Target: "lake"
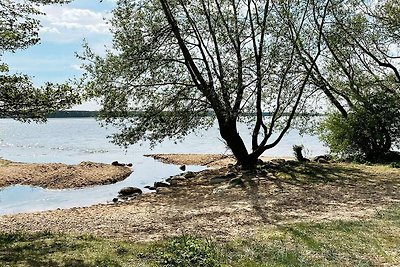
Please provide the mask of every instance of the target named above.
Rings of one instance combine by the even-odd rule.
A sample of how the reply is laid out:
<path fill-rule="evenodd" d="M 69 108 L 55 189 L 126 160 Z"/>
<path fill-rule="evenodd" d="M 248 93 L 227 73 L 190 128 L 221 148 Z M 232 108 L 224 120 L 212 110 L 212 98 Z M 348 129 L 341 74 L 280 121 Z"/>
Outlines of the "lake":
<path fill-rule="evenodd" d="M 143 187 L 180 173 L 179 166 L 164 164 L 143 156 L 144 154 L 159 153 L 227 153 L 226 148 L 218 132 L 218 128 L 216 124 L 209 130 L 190 135 L 182 142 L 174 143 L 173 141 L 167 140 L 151 150 L 148 143 L 132 145 L 126 150 L 111 143 L 107 137 L 117 130 L 101 127 L 94 118 L 69 119 L 51 119 L 45 124 L 25 124 L 9 119 L 0 119 L 0 157 L 14 161 L 32 163 L 44 163 L 57 162 L 69 164 L 77 164 L 83 161 L 89 161 L 107 163 L 117 160 L 120 162 L 133 163 L 133 173 L 123 181 L 110 185 L 95 186 L 83 189 L 51 190 L 36 187 L 16 185 L 0 189 L 0 214 L 12 214 L 22 212 L 40 211 L 61 208 L 89 206 L 94 204 L 110 202 L 117 194 L 120 189 L 127 186 Z M 297 130 L 291 130 L 276 147 L 264 153 L 265 156 L 293 156 L 292 145 L 304 144 L 308 156 L 326 153 L 326 149 L 315 136 L 300 136 Z M 243 136 L 251 136 L 246 125 L 240 124 L 239 129 Z M 187 166 L 188 170 L 197 171 L 205 168 L 200 166 Z"/>

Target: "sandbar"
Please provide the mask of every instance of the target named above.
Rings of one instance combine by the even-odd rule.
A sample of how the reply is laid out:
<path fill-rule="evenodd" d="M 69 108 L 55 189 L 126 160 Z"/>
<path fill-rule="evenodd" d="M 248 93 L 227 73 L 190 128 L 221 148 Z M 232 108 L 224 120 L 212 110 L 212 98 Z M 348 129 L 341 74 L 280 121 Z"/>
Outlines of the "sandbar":
<path fill-rule="evenodd" d="M 126 179 L 132 172 L 132 168 L 121 166 L 114 166 L 110 164 L 87 162 L 82 162 L 76 165 L 70 165 L 59 163 L 47 163 L 43 164 L 35 163 L 19 163 L 1 160 L 0 165 L 0 188 L 12 185 L 25 185 L 38 186 L 43 188 L 54 189 L 80 188 L 89 186 L 111 184 Z"/>

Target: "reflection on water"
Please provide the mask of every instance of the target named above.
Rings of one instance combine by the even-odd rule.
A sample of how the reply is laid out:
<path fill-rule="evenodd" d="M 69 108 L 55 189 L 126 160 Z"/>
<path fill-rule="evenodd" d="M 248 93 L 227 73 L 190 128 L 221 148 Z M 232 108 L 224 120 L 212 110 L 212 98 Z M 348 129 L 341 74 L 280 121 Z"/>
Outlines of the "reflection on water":
<path fill-rule="evenodd" d="M 112 185 L 97 186 L 83 189 L 67 190 L 45 190 L 40 188 L 21 185 L 4 188 L 0 191 L 0 214 L 5 214 L 92 205 L 98 203 L 106 203 L 116 196 L 118 191 L 124 186 L 134 186 L 142 188 L 164 178 L 180 173 L 178 166 L 164 164 L 142 156 L 146 154 L 155 153 L 226 153 L 226 148 L 220 137 L 216 126 L 207 131 L 203 131 L 198 135 L 191 134 L 182 142 L 175 143 L 167 140 L 151 151 L 147 143 L 135 145 L 126 150 L 112 144 L 106 137 L 112 134 L 115 130 L 100 127 L 94 119 L 90 118 L 68 119 L 50 119 L 47 124 L 24 124 L 8 119 L 0 119 L 0 156 L 13 161 L 34 163 L 59 162 L 70 164 L 77 164 L 83 161 L 89 161 L 107 163 L 117 160 L 120 162 L 133 163 L 135 171 L 125 180 Z M 327 152 L 316 137 L 310 136 L 301 137 L 296 131 L 291 131 L 278 146 L 266 152 L 265 156 L 292 156 L 292 146 L 296 144 L 303 144 L 311 156 Z M 188 170 L 197 171 L 204 167 L 194 166 L 189 166 Z M 245 125 L 241 125 L 240 129 L 242 133 L 249 133 Z"/>

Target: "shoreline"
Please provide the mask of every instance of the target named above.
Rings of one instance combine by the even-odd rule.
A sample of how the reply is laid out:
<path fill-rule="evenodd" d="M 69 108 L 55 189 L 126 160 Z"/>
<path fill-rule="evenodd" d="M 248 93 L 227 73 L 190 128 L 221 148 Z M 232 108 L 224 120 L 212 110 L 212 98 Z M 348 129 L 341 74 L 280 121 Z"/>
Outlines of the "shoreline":
<path fill-rule="evenodd" d="M 229 164 L 236 164 L 236 161 L 233 155 L 227 154 L 204 154 L 182 153 L 166 153 L 162 154 L 145 154 L 144 157 L 150 157 L 154 159 L 167 164 L 182 165 L 193 165 L 206 166 L 212 168 L 223 167 Z M 272 160 L 282 159 L 287 161 L 296 159 L 294 157 L 282 156 L 261 156 L 260 159 L 266 162 Z"/>
<path fill-rule="evenodd" d="M 378 211 L 400 202 L 400 196 L 396 188 L 400 188 L 400 170 L 384 166 L 371 166 L 342 163 L 323 164 L 314 162 L 306 163 L 279 160 L 267 162 L 255 171 L 236 171 L 233 165 L 213 168 L 194 173 L 187 179 L 184 172 L 171 178 L 169 187 L 161 187 L 153 194 L 142 194 L 128 201 L 106 204 L 99 204 L 83 208 L 74 208 L 32 213 L 24 213 L 0 216 L 0 232 L 41 232 L 46 231 L 73 234 L 91 234 L 96 236 L 141 242 L 160 240 L 181 235 L 182 233 L 214 237 L 221 240 L 226 240 L 253 235 L 261 227 L 271 227 L 298 222 L 323 222 L 335 220 L 346 220 L 353 221 L 369 219 Z"/>

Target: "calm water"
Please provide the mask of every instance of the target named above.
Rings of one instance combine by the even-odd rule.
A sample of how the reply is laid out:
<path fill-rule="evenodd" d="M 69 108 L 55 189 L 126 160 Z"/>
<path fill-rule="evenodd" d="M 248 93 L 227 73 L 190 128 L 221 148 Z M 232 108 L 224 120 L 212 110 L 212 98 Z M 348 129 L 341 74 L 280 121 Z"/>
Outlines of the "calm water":
<path fill-rule="evenodd" d="M 120 162 L 133 163 L 135 171 L 126 180 L 112 185 L 98 186 L 83 189 L 63 190 L 50 190 L 34 187 L 17 185 L 0 189 L 0 214 L 7 214 L 91 205 L 98 203 L 106 203 L 116 196 L 120 189 L 127 186 L 134 186 L 142 188 L 146 185 L 150 185 L 167 177 L 180 173 L 178 166 L 160 163 L 150 158 L 143 157 L 144 154 L 155 153 L 226 153 L 226 148 L 218 134 L 217 125 L 207 131 L 203 131 L 196 135 L 192 134 L 186 138 L 184 142 L 175 144 L 171 141 L 165 141 L 151 151 L 148 144 L 134 145 L 126 150 L 110 143 L 107 137 L 116 130 L 101 127 L 92 117 L 82 119 L 50 119 L 47 124 L 25 124 L 7 119 L 0 120 L 0 157 L 14 161 L 34 163 L 60 162 L 70 164 L 75 164 L 85 161 L 109 163 L 116 160 Z M 326 150 L 315 136 L 299 136 L 298 131 L 292 130 L 277 147 L 266 152 L 265 156 L 292 156 L 292 146 L 296 144 L 303 144 L 311 155 L 324 154 Z M 196 166 L 188 166 L 189 170 L 196 171 L 204 168 Z M 248 132 L 245 125 L 241 125 L 241 132 Z"/>

